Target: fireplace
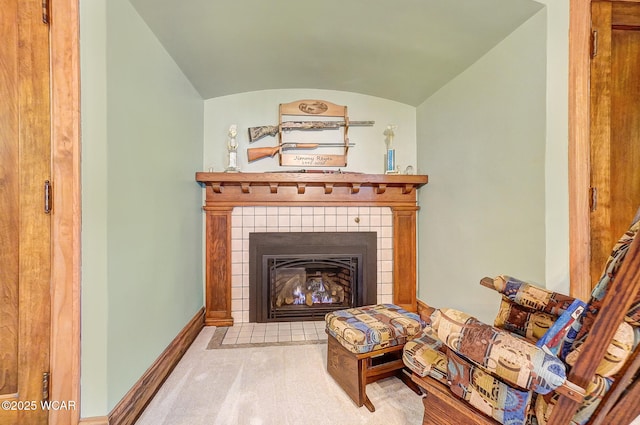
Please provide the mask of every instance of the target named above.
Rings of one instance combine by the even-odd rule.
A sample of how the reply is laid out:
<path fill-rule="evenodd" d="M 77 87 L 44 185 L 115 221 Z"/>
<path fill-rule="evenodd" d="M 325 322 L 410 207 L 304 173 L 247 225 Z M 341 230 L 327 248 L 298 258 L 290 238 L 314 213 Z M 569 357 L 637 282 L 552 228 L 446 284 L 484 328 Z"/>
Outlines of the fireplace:
<path fill-rule="evenodd" d="M 336 310 L 375 303 L 377 298 L 377 256 L 376 252 L 377 238 L 376 232 L 297 232 L 275 233 L 249 233 L 249 322 L 322 320 L 326 313 Z"/>

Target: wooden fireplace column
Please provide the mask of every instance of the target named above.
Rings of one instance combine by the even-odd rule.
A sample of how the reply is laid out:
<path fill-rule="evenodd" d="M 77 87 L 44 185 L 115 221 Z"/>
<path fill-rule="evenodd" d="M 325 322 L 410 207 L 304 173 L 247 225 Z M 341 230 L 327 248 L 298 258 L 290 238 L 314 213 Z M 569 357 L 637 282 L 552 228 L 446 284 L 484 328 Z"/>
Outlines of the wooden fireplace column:
<path fill-rule="evenodd" d="M 315 173 L 218 173 L 198 172 L 195 179 L 205 187 L 206 195 L 204 209 L 206 216 L 205 326 L 232 326 L 231 302 L 231 213 L 235 206 L 385 206 L 391 208 L 393 216 L 393 281 L 394 303 L 410 311 L 416 311 L 417 264 L 416 247 L 417 190 L 428 182 L 427 175 L 390 175 Z"/>

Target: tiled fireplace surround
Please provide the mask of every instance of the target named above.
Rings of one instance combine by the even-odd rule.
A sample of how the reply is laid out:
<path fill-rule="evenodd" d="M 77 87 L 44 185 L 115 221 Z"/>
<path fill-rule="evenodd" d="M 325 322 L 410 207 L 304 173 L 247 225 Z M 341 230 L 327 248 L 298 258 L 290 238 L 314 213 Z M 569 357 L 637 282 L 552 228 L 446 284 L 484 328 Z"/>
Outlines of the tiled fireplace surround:
<path fill-rule="evenodd" d="M 348 232 L 373 231 L 377 233 L 377 284 L 378 302 L 392 302 L 410 310 L 416 311 L 416 245 L 417 189 L 427 183 L 427 175 L 383 175 L 319 173 L 196 173 L 196 180 L 205 187 L 206 243 L 205 325 L 230 326 L 235 322 L 244 323 L 249 322 L 249 234 L 253 232 L 317 232 L 344 231 Z"/>
<path fill-rule="evenodd" d="M 236 207 L 232 212 L 232 226 L 231 230 L 232 248 L 232 278 L 231 282 L 232 300 L 232 316 L 235 322 L 249 323 L 249 234 L 253 232 L 360 232 L 369 231 L 377 233 L 377 294 L 379 303 L 393 303 L 393 217 L 390 207 L 326 207 L 318 206 L 270 207 L 258 206 L 256 207 Z"/>

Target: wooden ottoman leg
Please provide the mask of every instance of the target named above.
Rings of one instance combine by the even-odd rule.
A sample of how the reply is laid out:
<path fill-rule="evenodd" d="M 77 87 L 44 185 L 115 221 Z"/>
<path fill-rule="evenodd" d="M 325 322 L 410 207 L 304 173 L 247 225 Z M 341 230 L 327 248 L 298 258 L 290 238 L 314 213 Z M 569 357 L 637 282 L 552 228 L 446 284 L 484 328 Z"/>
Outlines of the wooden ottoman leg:
<path fill-rule="evenodd" d="M 359 407 L 365 405 L 372 413 L 375 409 L 366 395 L 366 359 L 358 359 L 356 354 L 352 353 L 345 348 L 330 334 L 328 337 L 327 362 L 327 371 L 344 391 L 355 403 Z"/>

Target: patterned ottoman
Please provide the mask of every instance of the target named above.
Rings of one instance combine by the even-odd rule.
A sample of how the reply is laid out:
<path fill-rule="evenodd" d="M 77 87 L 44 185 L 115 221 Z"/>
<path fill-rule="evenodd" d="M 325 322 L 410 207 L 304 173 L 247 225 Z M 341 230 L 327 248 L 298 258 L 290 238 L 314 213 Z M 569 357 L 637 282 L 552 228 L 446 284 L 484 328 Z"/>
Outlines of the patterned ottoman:
<path fill-rule="evenodd" d="M 327 371 L 359 407 L 365 405 L 372 413 L 376 409 L 366 395 L 366 385 L 384 378 L 396 375 L 419 394 L 419 390 L 403 371 L 402 349 L 407 341 L 420 333 L 425 324 L 416 313 L 412 313 L 392 304 L 375 305 L 336 311 L 327 314 L 325 318 L 328 336 Z"/>

